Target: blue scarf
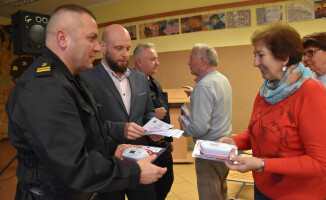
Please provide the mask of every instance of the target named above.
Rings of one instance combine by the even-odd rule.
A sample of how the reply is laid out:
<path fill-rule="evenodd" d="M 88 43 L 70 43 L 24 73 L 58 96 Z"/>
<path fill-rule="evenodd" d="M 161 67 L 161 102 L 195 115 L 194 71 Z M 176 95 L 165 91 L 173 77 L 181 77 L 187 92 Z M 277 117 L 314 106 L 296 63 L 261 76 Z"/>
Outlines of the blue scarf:
<path fill-rule="evenodd" d="M 265 98 L 266 101 L 272 105 L 279 102 L 295 93 L 301 86 L 305 81 L 312 77 L 312 73 L 310 69 L 311 68 L 305 67 L 301 62 L 297 64 L 299 65 L 294 65 L 290 66 L 281 81 L 277 84 L 273 81 L 265 80 L 260 90 L 260 96 Z"/>

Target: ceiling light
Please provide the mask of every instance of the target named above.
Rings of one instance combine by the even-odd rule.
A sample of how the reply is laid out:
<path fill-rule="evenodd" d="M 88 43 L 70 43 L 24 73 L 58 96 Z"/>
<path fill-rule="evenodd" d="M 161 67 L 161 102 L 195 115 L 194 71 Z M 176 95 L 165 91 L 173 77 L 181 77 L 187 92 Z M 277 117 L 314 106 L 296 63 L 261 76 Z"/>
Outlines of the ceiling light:
<path fill-rule="evenodd" d="M 13 7 L 15 7 L 23 5 L 34 2 L 34 1 L 38 1 L 36 0 L 3 0 L 3 4 L 9 5 Z"/>

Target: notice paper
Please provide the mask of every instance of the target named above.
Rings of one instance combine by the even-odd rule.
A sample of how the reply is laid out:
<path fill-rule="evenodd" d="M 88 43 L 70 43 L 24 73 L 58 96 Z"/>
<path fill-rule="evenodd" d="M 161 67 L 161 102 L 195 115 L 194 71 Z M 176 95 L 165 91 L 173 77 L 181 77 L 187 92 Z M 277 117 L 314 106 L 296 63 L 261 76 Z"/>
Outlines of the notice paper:
<path fill-rule="evenodd" d="M 170 129 L 174 126 L 173 125 L 166 123 L 160 120 L 155 117 L 153 117 L 150 121 L 146 123 L 143 127 L 146 131 L 146 135 L 152 134 L 159 135 L 167 137 L 171 137 L 180 138 L 184 131 L 176 129 Z"/>

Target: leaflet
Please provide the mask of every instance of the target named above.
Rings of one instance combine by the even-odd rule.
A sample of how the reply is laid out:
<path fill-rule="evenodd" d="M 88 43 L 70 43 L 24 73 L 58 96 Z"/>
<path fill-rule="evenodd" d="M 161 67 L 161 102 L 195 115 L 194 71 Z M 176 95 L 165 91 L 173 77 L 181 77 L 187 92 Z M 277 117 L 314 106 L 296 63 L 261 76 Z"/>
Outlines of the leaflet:
<path fill-rule="evenodd" d="M 191 117 L 189 111 L 185 105 L 184 103 L 181 107 L 181 116 L 180 114 L 179 118 L 183 123 L 186 127 L 190 125 L 191 119 Z"/>
<path fill-rule="evenodd" d="M 166 123 L 160 120 L 155 117 L 153 117 L 150 121 L 146 123 L 143 127 L 146 131 L 146 135 L 154 134 L 157 135 L 161 135 L 167 137 L 171 137 L 180 138 L 184 131 L 176 129 L 170 129 L 174 126 L 173 125 Z"/>
<path fill-rule="evenodd" d="M 171 137 L 180 138 L 184 131 L 176 129 L 167 129 L 169 130 L 154 131 L 150 132 L 146 132 L 147 135 L 151 134 L 160 135 L 167 137 Z"/>

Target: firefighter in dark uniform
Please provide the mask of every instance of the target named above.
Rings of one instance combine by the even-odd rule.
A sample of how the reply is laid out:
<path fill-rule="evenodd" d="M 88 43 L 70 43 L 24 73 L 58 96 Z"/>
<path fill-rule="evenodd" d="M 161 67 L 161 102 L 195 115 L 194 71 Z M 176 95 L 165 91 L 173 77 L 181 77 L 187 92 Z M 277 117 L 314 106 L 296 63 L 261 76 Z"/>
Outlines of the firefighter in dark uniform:
<path fill-rule="evenodd" d="M 155 110 L 155 114 L 157 118 L 169 124 L 170 124 L 170 117 L 169 112 L 168 97 L 166 92 L 163 92 L 161 85 L 150 75 L 152 75 L 157 72 L 157 69 L 159 65 L 157 52 L 156 52 L 154 44 L 148 43 L 141 43 L 136 46 L 133 54 L 135 67 L 138 70 L 146 74 L 148 78 L 148 81 L 150 89 L 150 93 Z M 172 137 L 163 137 L 165 138 L 157 142 L 152 141 L 149 145 L 168 148 L 167 150 L 155 160 L 154 164 L 161 167 L 167 167 L 167 171 L 162 178 L 155 183 L 156 195 L 156 200 L 164 200 L 169 192 L 172 186 L 174 180 L 173 167 L 172 150 L 173 152 L 173 141 Z"/>
<path fill-rule="evenodd" d="M 17 171 L 18 182 L 16 194 L 16 199 L 38 199 L 57 200 L 76 199 L 80 200 L 87 199 L 94 199 L 96 192 L 106 192 L 135 187 L 140 183 L 147 184 L 154 182 L 164 174 L 166 169 L 160 168 L 150 163 L 156 157 L 148 157 L 134 164 L 127 164 L 121 161 L 123 151 L 129 145 L 117 145 L 103 132 L 99 114 L 99 107 L 94 100 L 89 87 L 80 77 L 78 73 L 92 67 L 95 54 L 100 48 L 97 41 L 98 31 L 94 16 L 87 9 L 73 5 L 65 5 L 56 9 L 48 24 L 46 36 L 46 47 L 43 53 L 23 74 L 15 85 L 7 101 L 6 108 L 9 119 L 9 139 L 17 149 L 18 166 Z"/>

